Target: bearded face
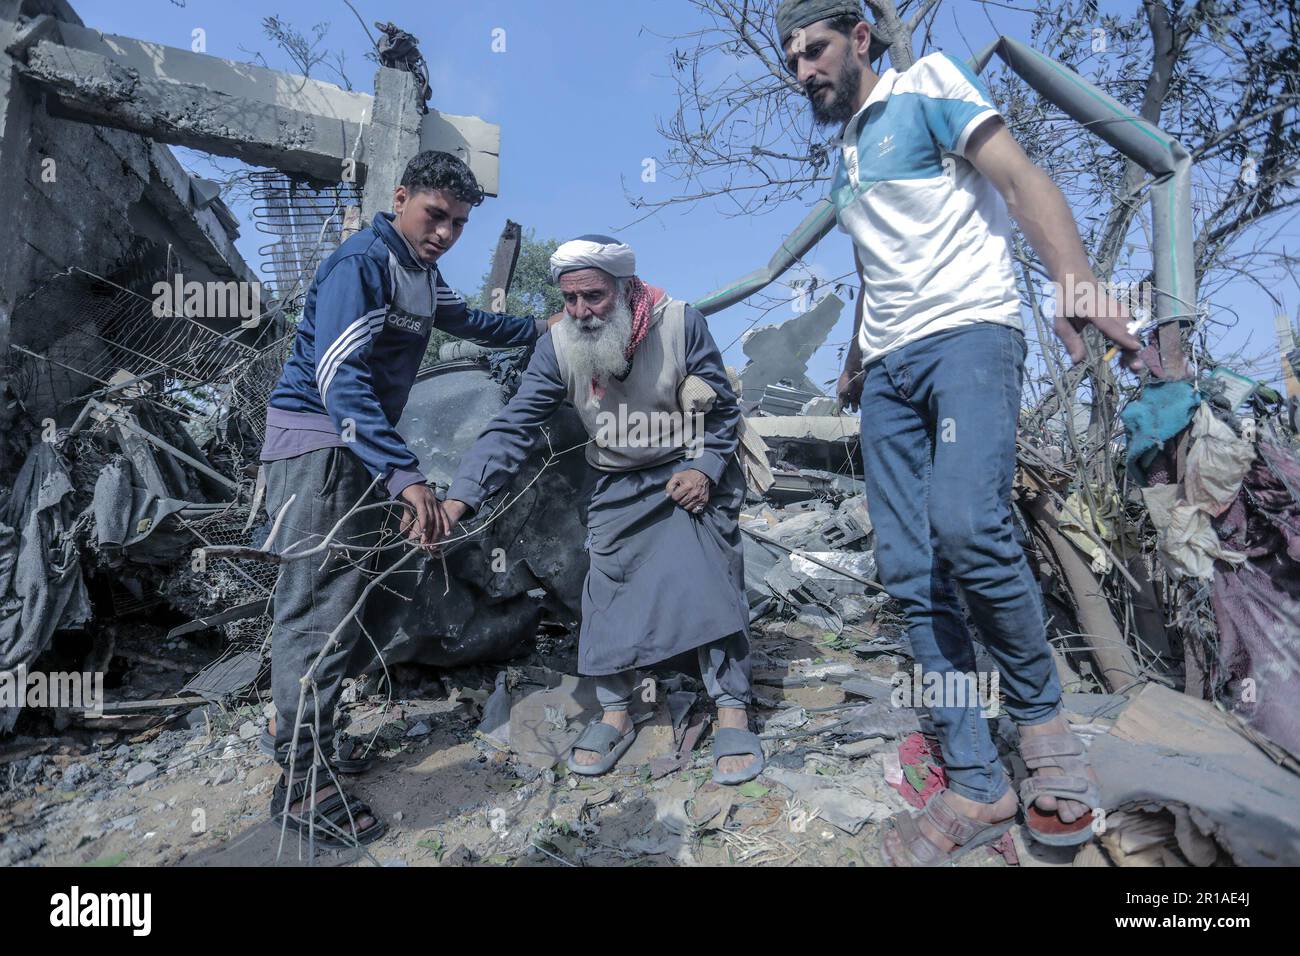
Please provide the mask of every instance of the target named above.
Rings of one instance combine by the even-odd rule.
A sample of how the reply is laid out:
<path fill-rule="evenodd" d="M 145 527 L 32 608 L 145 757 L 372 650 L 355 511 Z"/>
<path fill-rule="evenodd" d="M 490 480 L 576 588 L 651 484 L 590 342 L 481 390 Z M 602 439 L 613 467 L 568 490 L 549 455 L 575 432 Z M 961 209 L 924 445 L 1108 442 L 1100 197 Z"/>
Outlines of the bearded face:
<path fill-rule="evenodd" d="M 783 54 L 787 68 L 808 97 L 815 123 L 820 126 L 841 124 L 852 118 L 859 103 L 864 64 L 853 48 L 870 39 L 870 26 L 864 22 L 857 22 L 847 34 L 832 20 L 822 20 L 796 31 L 784 44 Z"/>
<path fill-rule="evenodd" d="M 612 379 L 625 375 L 630 364 L 625 354 L 632 336 L 632 313 L 625 294 L 624 283 L 597 269 L 587 269 L 566 273 L 560 277 L 559 283 L 568 317 L 579 333 L 572 338 L 568 351 L 571 373 L 579 381 L 593 380 L 603 386 Z"/>
<path fill-rule="evenodd" d="M 804 88 L 810 102 L 815 123 L 819 126 L 839 125 L 847 121 L 854 115 L 861 80 L 862 68 L 854 57 L 846 54 L 833 81 L 829 82 L 815 78 L 806 83 Z"/>

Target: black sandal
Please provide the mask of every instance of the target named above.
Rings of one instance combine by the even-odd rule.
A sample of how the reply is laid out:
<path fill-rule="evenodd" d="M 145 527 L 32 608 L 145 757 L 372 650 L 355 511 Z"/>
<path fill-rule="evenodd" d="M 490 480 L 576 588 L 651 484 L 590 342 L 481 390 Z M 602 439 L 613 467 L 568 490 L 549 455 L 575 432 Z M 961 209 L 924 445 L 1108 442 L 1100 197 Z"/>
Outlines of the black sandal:
<path fill-rule="evenodd" d="M 357 737 L 340 731 L 336 733 L 334 768 L 339 772 L 346 774 L 360 774 L 366 772 L 375 763 L 378 744 L 372 744 L 369 738 Z M 268 731 L 264 731 L 259 738 L 258 749 L 268 757 L 276 758 L 275 739 Z M 356 758 L 341 756 L 345 754 L 353 754 L 358 746 L 364 747 L 363 756 Z"/>
<path fill-rule="evenodd" d="M 301 834 L 307 834 L 314 830 L 314 839 L 319 846 L 326 848 L 349 848 L 374 842 L 387 832 L 387 825 L 364 801 L 348 797 L 336 788 L 335 792 L 317 801 L 312 817 L 298 816 L 291 812 L 287 813 L 287 828 Z M 286 818 L 285 809 L 288 805 L 307 800 L 314 790 L 322 789 L 330 785 L 329 780 L 313 788 L 309 775 L 288 788 L 282 774 L 273 792 L 270 808 L 271 820 L 278 825 Z M 362 831 L 356 833 L 354 821 L 369 814 L 374 822 Z"/>

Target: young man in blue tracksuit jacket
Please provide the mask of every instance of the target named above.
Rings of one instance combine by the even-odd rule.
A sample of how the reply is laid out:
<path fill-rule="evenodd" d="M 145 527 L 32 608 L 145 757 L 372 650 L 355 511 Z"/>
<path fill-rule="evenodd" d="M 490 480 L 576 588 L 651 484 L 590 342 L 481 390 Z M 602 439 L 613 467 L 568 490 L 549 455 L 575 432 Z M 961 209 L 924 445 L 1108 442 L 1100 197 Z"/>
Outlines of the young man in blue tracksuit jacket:
<path fill-rule="evenodd" d="M 530 346 L 547 328 L 546 320 L 473 310 L 444 282 L 436 263 L 455 243 L 483 193 L 468 166 L 450 154 L 426 150 L 411 160 L 394 195 L 394 213 L 377 213 L 371 225 L 348 239 L 320 266 L 311 285 L 289 359 L 270 398 L 263 451 L 268 514 L 282 521 L 272 545 L 279 552 L 312 549 L 347 515 L 331 541 L 351 548 L 350 553 L 283 561 L 273 603 L 272 688 L 276 711 L 275 752 L 287 775 L 292 755 L 294 780 L 279 782 L 271 807 L 277 818 L 288 798 L 291 828 L 305 827 L 311 795 L 306 774 L 323 760 L 344 772 L 361 770 L 368 761 L 359 743 L 336 737 L 332 717 L 348 662 L 362 636 L 354 614 L 313 669 L 328 640 L 360 600 L 374 565 L 374 551 L 393 509 L 380 503 L 394 500 L 402 506 L 401 531 L 428 547 L 450 526 L 414 455 L 396 429 L 434 327 L 490 347 Z M 384 831 L 362 802 L 335 793 L 328 773 L 317 772 L 315 834 L 318 842 L 370 842 Z M 296 746 L 293 742 L 303 677 L 310 674 Z"/>

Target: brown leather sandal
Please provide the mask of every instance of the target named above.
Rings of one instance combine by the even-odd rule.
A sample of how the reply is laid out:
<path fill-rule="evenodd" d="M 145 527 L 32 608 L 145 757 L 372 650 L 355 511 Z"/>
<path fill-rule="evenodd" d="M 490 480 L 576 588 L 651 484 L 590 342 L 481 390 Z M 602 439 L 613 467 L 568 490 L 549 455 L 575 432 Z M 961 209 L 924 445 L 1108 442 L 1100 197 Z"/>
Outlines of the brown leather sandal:
<path fill-rule="evenodd" d="M 1088 775 L 1089 763 L 1085 746 L 1074 733 L 1022 736 L 1020 743 L 1020 754 L 1030 771 L 1045 767 L 1060 768 L 1064 773 L 1050 776 L 1034 775 L 1023 780 L 1020 789 L 1026 828 L 1034 839 L 1047 845 L 1072 846 L 1087 842 L 1092 836 L 1093 812 L 1100 804 L 1099 790 L 1095 781 Z M 1077 820 L 1066 824 L 1055 811 L 1040 811 L 1034 806 L 1036 799 L 1045 795 L 1081 802 L 1092 808 Z"/>
<path fill-rule="evenodd" d="M 1015 814 L 1002 821 L 986 823 L 958 814 L 949 806 L 944 798 L 948 791 L 940 790 L 930 798 L 921 814 L 901 814 L 895 817 L 893 829 L 886 832 L 882 840 L 881 851 L 886 863 L 895 867 L 941 866 L 952 862 L 970 850 L 994 842 L 1009 830 L 1015 821 Z M 950 851 L 944 851 L 929 839 L 920 828 L 918 821 L 923 815 L 935 828 L 956 844 Z"/>

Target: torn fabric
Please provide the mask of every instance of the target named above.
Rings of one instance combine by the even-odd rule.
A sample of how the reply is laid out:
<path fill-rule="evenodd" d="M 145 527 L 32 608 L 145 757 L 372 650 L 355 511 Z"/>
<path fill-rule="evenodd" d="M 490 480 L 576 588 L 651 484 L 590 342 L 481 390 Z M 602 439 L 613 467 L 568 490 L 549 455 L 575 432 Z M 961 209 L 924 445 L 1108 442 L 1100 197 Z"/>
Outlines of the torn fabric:
<path fill-rule="evenodd" d="M 1131 471 L 1140 474 L 1145 472 L 1155 454 L 1163 445 L 1186 427 L 1199 400 L 1196 390 L 1189 382 L 1151 382 L 1144 388 L 1141 397 L 1127 406 L 1119 415 L 1126 429 L 1129 467 Z"/>
<path fill-rule="evenodd" d="M 1300 754 L 1300 713 L 1295 703 L 1300 697 L 1300 557 L 1300 506 L 1290 487 L 1300 487 L 1300 459 L 1293 453 L 1261 440 L 1258 459 L 1245 479 L 1241 494 L 1216 524 L 1226 544 L 1246 554 L 1246 562 L 1236 568 L 1221 568 L 1215 578 L 1211 598 L 1219 633 L 1219 650 L 1211 676 L 1215 687 L 1225 689 L 1229 708 L 1256 729 L 1294 754 Z"/>
<path fill-rule="evenodd" d="M 91 609 L 73 533 L 74 519 L 71 479 L 52 444 L 40 441 L 31 449 L 8 498 L 0 509 L 0 670 L 13 671 L 21 665 L 30 665 L 48 646 L 56 630 L 85 623 L 91 619 Z M 0 708 L 0 733 L 10 731 L 17 719 L 19 708 Z"/>

